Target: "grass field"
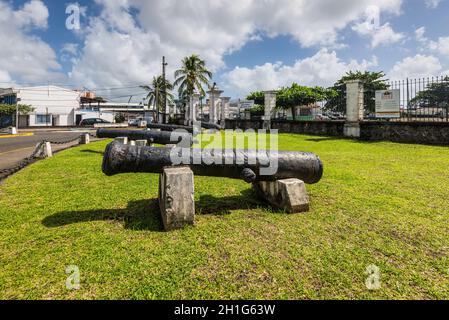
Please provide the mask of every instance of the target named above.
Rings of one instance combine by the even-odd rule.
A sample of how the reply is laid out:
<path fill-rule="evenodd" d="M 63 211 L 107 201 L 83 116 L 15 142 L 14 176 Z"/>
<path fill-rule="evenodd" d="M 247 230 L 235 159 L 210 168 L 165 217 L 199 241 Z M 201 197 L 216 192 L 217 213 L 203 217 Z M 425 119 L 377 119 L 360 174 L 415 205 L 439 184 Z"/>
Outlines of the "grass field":
<path fill-rule="evenodd" d="M 106 142 L 99 142 L 61 152 L 53 158 L 36 163 L 0 184 L 0 299 L 7 299 L 235 299 L 376 299 L 449 298 L 449 148 L 387 143 L 363 143 L 355 141 L 296 135 L 280 135 L 280 149 L 310 151 L 318 154 L 324 162 L 325 174 L 321 183 L 307 187 L 311 198 L 311 211 L 306 214 L 290 215 L 271 209 L 257 200 L 250 186 L 241 181 L 218 178 L 195 177 L 197 226 L 169 233 L 162 232 L 157 203 L 157 174 L 129 174 L 111 177 L 104 176 L 101 171 L 102 155 Z M 67 265 L 79 266 L 81 280 L 80 289 L 72 291 L 65 289 Z M 380 290 L 368 290 L 366 286 L 367 268 L 372 264 L 380 269 Z"/>

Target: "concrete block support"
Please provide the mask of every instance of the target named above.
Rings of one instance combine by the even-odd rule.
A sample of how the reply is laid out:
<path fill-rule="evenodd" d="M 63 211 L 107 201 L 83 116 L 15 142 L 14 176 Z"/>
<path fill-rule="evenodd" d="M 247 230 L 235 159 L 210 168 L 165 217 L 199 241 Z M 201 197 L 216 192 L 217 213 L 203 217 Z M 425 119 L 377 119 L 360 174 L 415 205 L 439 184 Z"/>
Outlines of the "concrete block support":
<path fill-rule="evenodd" d="M 9 134 L 15 135 L 18 134 L 16 127 L 11 127 L 9 130 Z"/>
<path fill-rule="evenodd" d="M 128 137 L 119 137 L 115 138 L 115 141 L 126 145 L 128 144 Z"/>
<path fill-rule="evenodd" d="M 186 226 L 195 224 L 194 184 L 194 175 L 192 171 L 189 167 L 174 167 L 170 168 L 165 168 L 159 179 L 159 204 L 163 223 L 165 231 L 170 231 L 182 228 Z"/>
<path fill-rule="evenodd" d="M 41 147 L 39 148 L 41 149 L 37 150 L 36 157 L 39 158 L 50 158 L 53 156 L 51 144 L 50 142 L 44 142 L 42 145 L 37 143 L 36 148 Z"/>
<path fill-rule="evenodd" d="M 360 137 L 360 121 L 363 121 L 364 115 L 364 90 L 363 83 L 359 80 L 354 80 L 346 82 L 347 99 L 346 100 L 346 122 L 344 130 L 344 135 L 347 137 L 356 138 Z"/>
<path fill-rule="evenodd" d="M 300 213 L 309 211 L 309 198 L 304 181 L 297 179 L 288 179 L 284 180 L 281 180 L 269 182 L 257 182 L 252 185 L 261 197 L 275 207 L 283 209 L 289 213 Z"/>
<path fill-rule="evenodd" d="M 90 143 L 90 135 L 88 134 L 83 134 L 82 136 L 81 134 L 80 141 L 79 143 L 82 145 L 85 145 Z"/>
<path fill-rule="evenodd" d="M 148 141 L 146 140 L 136 140 L 135 143 L 137 146 L 146 146 L 148 145 Z"/>

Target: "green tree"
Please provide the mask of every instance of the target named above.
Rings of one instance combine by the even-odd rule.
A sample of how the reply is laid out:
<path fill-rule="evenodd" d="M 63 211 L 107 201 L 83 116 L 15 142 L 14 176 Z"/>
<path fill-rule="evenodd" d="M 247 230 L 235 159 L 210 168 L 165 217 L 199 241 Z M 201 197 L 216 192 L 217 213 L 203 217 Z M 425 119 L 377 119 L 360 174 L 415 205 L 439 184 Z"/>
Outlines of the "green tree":
<path fill-rule="evenodd" d="M 346 82 L 352 80 L 361 80 L 364 86 L 364 106 L 366 111 L 371 112 L 375 112 L 375 91 L 380 90 L 386 90 L 390 87 L 387 83 L 388 80 L 383 78 L 386 76 L 384 72 L 358 71 L 350 71 L 334 84 L 332 88 L 337 94 L 327 101 L 325 108 L 328 110 L 337 111 L 345 113 L 346 111 Z"/>
<path fill-rule="evenodd" d="M 8 116 L 15 115 L 16 113 L 16 105 L 6 104 L 0 104 L 0 116 Z M 26 115 L 34 111 L 35 109 L 29 105 L 28 105 L 18 104 L 19 114 L 24 115 Z"/>
<path fill-rule="evenodd" d="M 427 86 L 425 90 L 419 92 L 410 102 L 411 105 L 415 107 L 441 107 L 445 108 L 449 107 L 449 76 L 447 76 L 439 82 L 432 83 Z"/>
<path fill-rule="evenodd" d="M 172 103 L 174 98 L 171 92 L 174 87 L 172 83 L 166 79 L 164 80 L 162 76 L 154 76 L 152 82 L 150 86 L 141 86 L 141 88 L 146 90 L 148 93 L 146 98 L 148 99 L 148 107 L 154 105 L 157 113 L 156 117 L 159 122 L 159 116 L 161 112 L 165 114 L 165 109 L 163 105 L 164 103 L 164 99 L 163 95 L 166 94 L 168 104 Z"/>
<path fill-rule="evenodd" d="M 178 91 L 180 99 L 183 99 L 193 94 L 196 89 L 199 92 L 201 96 L 205 96 L 205 91 L 203 86 L 209 87 L 209 83 L 212 78 L 212 72 L 207 69 L 205 61 L 201 59 L 198 55 L 193 54 L 193 55 L 186 57 L 182 60 L 182 64 L 181 68 L 175 72 L 175 79 L 174 86 L 178 87 Z"/>
<path fill-rule="evenodd" d="M 302 86 L 294 83 L 289 87 L 285 87 L 280 89 L 278 93 L 277 102 L 277 106 L 282 109 L 290 109 L 294 120 L 296 119 L 296 107 L 301 106 L 308 106 L 316 103 L 322 101 L 326 101 L 334 97 L 337 93 L 332 89 L 328 89 L 321 87 L 314 87 Z"/>
<path fill-rule="evenodd" d="M 256 92 L 252 92 L 245 98 L 248 100 L 254 100 L 255 104 L 258 105 L 264 105 L 265 101 L 265 95 L 263 91 L 254 91 Z"/>
<path fill-rule="evenodd" d="M 299 106 L 307 106 L 322 101 L 326 101 L 335 97 L 338 93 L 332 88 L 328 89 L 321 87 L 312 87 L 302 86 L 294 82 L 290 87 L 283 87 L 277 91 L 276 107 L 280 109 L 290 109 L 294 120 L 296 117 L 295 109 Z M 247 97 L 248 100 L 254 100 L 256 105 L 264 105 L 264 94 L 261 90 L 250 93 Z"/>

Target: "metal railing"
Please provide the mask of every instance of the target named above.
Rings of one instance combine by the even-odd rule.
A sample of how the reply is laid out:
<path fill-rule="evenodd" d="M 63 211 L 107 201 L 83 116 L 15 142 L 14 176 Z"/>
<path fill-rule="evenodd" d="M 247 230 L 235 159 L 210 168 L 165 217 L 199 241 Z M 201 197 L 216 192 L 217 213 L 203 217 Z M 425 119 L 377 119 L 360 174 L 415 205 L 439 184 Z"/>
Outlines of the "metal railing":
<path fill-rule="evenodd" d="M 400 118 L 395 121 L 424 122 L 449 122 L 449 76 L 440 76 L 438 77 L 432 77 L 412 79 L 407 79 L 399 81 L 393 81 L 389 83 L 389 89 L 395 89 L 400 91 Z"/>

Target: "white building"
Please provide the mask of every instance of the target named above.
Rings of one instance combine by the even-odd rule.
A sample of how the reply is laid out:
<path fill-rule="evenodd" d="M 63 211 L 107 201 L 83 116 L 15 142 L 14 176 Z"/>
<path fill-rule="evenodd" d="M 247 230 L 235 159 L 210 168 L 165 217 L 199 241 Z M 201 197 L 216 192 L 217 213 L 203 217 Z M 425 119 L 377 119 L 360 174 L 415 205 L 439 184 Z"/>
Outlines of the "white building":
<path fill-rule="evenodd" d="M 23 87 L 4 89 L 0 89 L 0 99 L 5 103 L 14 104 L 17 102 L 20 104 L 29 105 L 34 108 L 34 111 L 27 115 L 20 115 L 19 122 L 20 127 L 70 126 L 76 125 L 76 112 L 80 106 L 80 100 L 81 92 L 68 89 L 56 86 L 50 85 L 48 86 Z"/>

